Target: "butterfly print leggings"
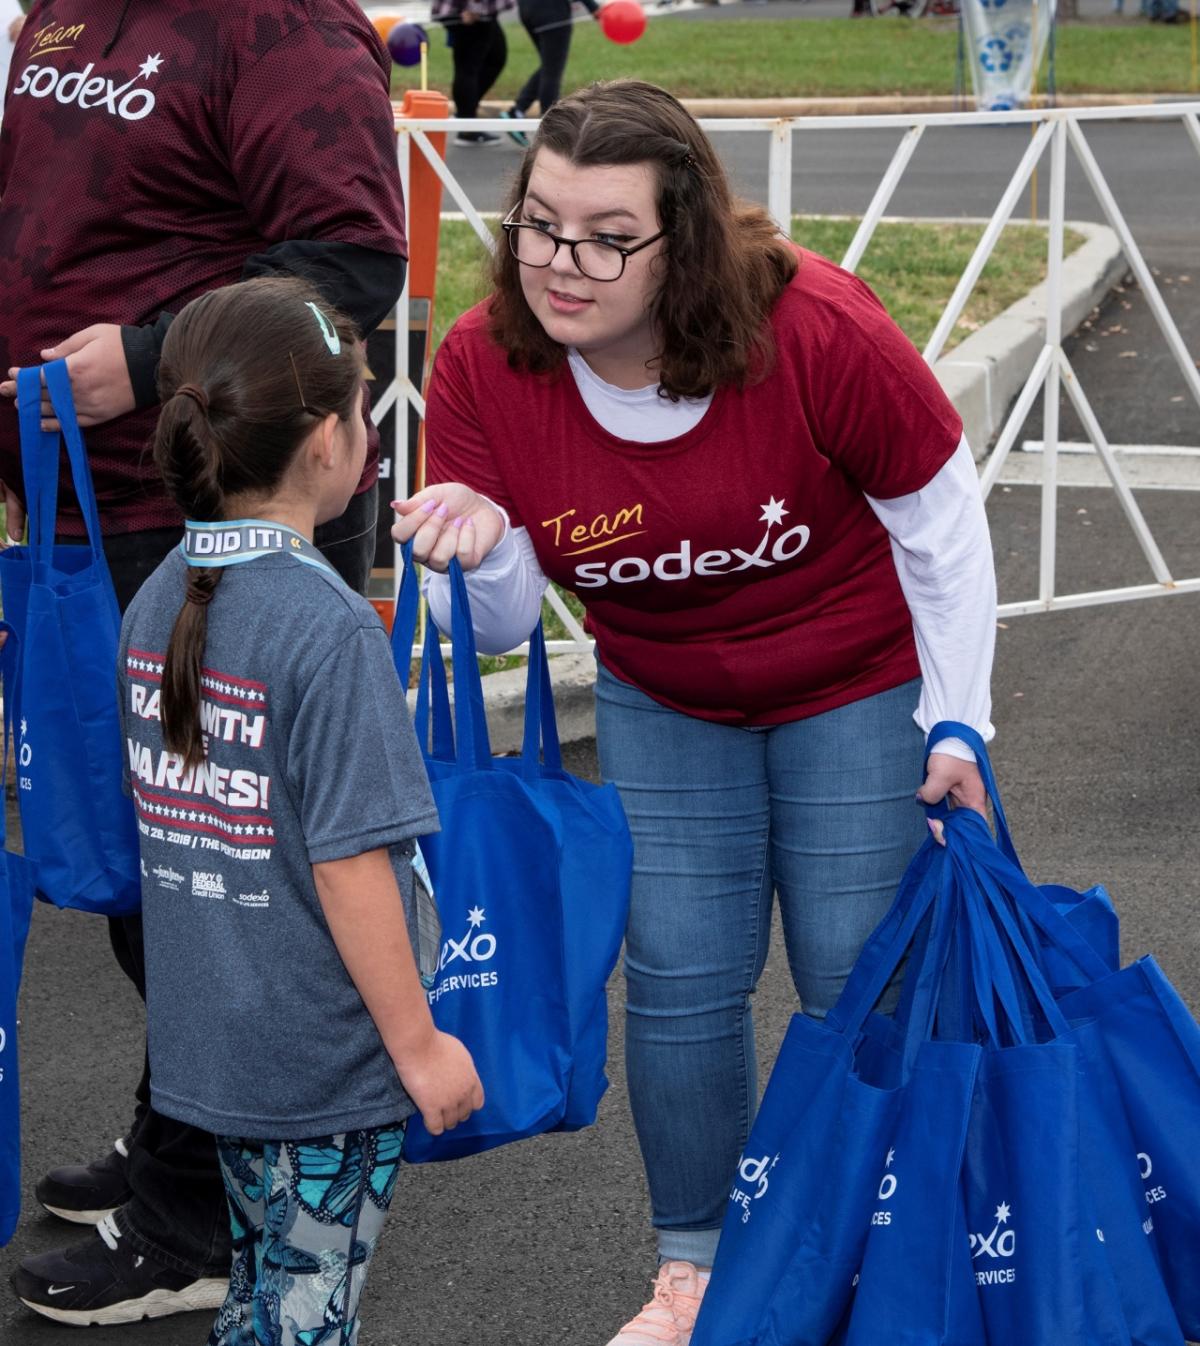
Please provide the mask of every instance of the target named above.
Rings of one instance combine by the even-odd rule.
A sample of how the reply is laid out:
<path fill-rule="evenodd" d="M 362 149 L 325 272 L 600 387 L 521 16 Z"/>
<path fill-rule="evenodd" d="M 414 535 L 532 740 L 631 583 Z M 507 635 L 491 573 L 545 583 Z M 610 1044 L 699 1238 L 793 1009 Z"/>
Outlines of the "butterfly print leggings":
<path fill-rule="evenodd" d="M 233 1254 L 229 1291 L 209 1338 L 209 1346 L 355 1346 L 358 1333 L 357 1311 L 368 1267 L 393 1194 L 403 1143 L 402 1126 L 352 1132 L 301 1141 L 272 1142 L 217 1137 L 218 1153 L 230 1211 Z"/>

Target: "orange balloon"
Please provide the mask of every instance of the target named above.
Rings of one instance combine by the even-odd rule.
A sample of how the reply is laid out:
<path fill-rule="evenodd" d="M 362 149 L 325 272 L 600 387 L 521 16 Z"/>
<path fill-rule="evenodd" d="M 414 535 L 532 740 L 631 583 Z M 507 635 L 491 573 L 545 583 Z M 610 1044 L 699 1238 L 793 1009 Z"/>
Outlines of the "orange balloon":
<path fill-rule="evenodd" d="M 372 23 L 381 40 L 386 44 L 390 32 L 401 20 L 399 15 L 385 15 L 373 19 Z"/>

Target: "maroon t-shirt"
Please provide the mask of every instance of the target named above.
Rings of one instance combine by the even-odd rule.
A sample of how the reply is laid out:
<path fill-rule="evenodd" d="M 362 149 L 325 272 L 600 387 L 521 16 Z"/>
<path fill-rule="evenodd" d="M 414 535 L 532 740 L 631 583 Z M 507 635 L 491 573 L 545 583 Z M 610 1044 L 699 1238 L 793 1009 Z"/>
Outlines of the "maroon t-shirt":
<path fill-rule="evenodd" d="M 403 206 L 396 163 L 387 56 L 356 0 L 132 0 L 122 22 L 123 0 L 41 0 L 32 9 L 14 53 L 0 140 L 0 369 L 40 362 L 39 352 L 93 322 L 145 325 L 206 291 L 239 280 L 246 259 L 290 239 L 342 242 L 402 256 L 406 250 Z M 85 432 L 105 532 L 123 532 L 174 525 L 180 516 L 165 494 L 148 449 L 158 410 L 150 407 Z M 16 405 L 0 404 L 0 477 L 21 491 Z M 63 531 L 80 531 L 64 488 Z"/>
<path fill-rule="evenodd" d="M 954 453 L 962 434 L 961 421 L 921 357 L 864 283 L 815 254 L 803 253 L 798 272 L 771 314 L 777 354 L 770 377 L 742 390 L 721 386 L 699 425 L 671 441 L 640 443 L 618 439 L 593 420 L 568 369 L 551 377 L 515 373 L 486 330 L 486 301 L 458 320 L 437 355 L 428 397 L 429 482 L 460 480 L 497 501 L 528 531 L 543 571 L 583 600 L 602 660 L 618 676 L 672 708 L 720 723 L 766 725 L 808 717 L 886 690 L 920 675 L 910 616 L 893 563 L 889 539 L 864 497 L 893 498 L 920 490 Z"/>

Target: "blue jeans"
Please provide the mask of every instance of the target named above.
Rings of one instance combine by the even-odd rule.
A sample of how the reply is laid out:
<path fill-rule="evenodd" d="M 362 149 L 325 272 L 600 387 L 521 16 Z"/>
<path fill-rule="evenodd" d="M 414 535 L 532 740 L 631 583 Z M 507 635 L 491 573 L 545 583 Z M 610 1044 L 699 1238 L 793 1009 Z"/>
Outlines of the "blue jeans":
<path fill-rule="evenodd" d="M 919 680 L 812 718 L 755 730 L 716 724 L 671 711 L 600 667 L 597 684 L 597 741 L 602 775 L 619 789 L 634 839 L 634 875 L 625 960 L 627 986 L 626 1053 L 631 1108 L 645 1165 L 660 1256 L 711 1265 L 732 1177 L 758 1103 L 750 1000 L 767 955 L 773 894 L 778 892 L 789 967 L 804 1012 L 820 1018 L 832 1007 L 866 938 L 890 906 L 905 867 L 925 836 L 924 815 L 913 799 L 921 780 L 924 738 L 912 718 L 920 692 Z"/>

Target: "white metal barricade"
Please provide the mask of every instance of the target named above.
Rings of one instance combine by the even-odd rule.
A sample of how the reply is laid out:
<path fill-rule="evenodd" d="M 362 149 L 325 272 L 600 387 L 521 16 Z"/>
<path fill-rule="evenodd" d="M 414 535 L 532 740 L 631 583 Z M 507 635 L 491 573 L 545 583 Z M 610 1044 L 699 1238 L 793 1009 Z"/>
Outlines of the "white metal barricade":
<path fill-rule="evenodd" d="M 1114 108 L 1048 109 L 1018 112 L 829 117 L 702 119 L 701 124 L 710 135 L 755 132 L 769 137 L 767 207 L 786 234 L 792 218 L 792 143 L 797 131 L 897 130 L 903 134 L 841 264 L 852 272 L 861 260 L 923 135 L 930 128 L 1029 125 L 1032 136 L 922 354 L 930 366 L 938 359 L 1007 222 L 1047 150 L 1050 157 L 1046 332 L 1044 345 L 981 474 L 981 488 L 986 499 L 1040 390 L 1045 392 L 1042 468 L 1039 586 L 1036 598 L 1002 604 L 999 615 L 1015 615 L 1200 591 L 1200 577 L 1180 579 L 1172 575 L 1063 349 L 1062 280 L 1067 150 L 1072 149 L 1121 247 L 1195 402 L 1200 409 L 1200 374 L 1194 353 L 1189 352 L 1088 143 L 1085 128 L 1091 123 L 1121 120 L 1178 121 L 1200 155 L 1200 101 Z M 1065 388 L 1148 562 L 1154 582 L 1073 594 L 1056 594 L 1055 577 L 1060 393 Z M 491 229 L 427 138 L 430 131 L 536 129 L 537 121 L 397 119 L 399 162 L 407 195 L 410 142 L 434 168 L 448 195 L 488 249 L 496 247 Z M 420 385 L 426 371 L 409 370 L 407 321 L 397 321 L 396 377 L 374 408 L 377 422 L 396 404 L 414 407 L 423 419 L 425 410 Z M 590 641 L 553 589 L 546 598 L 567 629 L 570 639 L 549 644 L 552 651 L 590 649 Z M 409 445 L 407 415 L 396 415 L 396 481 L 407 481 Z M 407 287 L 397 312 L 408 313 Z"/>

